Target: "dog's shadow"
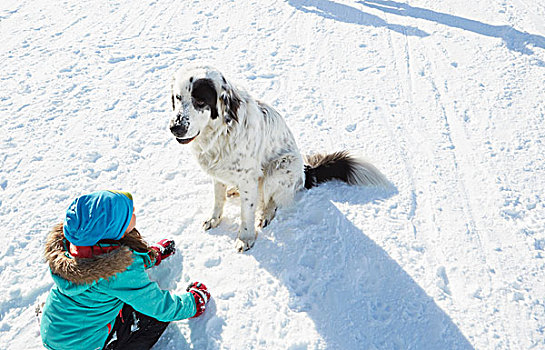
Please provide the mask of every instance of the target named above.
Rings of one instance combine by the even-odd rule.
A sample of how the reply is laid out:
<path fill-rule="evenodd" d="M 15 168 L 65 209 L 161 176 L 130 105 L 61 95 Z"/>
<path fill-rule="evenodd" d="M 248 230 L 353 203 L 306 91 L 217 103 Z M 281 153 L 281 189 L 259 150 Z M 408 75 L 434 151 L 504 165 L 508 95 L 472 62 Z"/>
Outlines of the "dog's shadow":
<path fill-rule="evenodd" d="M 329 183 L 299 194 L 293 206 L 279 211 L 278 216 L 260 235 L 254 248 L 246 253 L 251 255 L 269 272 L 280 280 L 290 291 L 289 307 L 298 312 L 304 312 L 314 321 L 316 329 L 330 349 L 365 349 L 369 348 L 386 349 L 472 349 L 471 345 L 451 319 L 399 265 L 336 207 L 340 203 L 350 203 L 352 209 L 357 210 L 357 206 L 387 199 L 397 193 L 395 187 L 385 190 L 352 187 L 341 183 Z M 211 234 L 227 234 L 228 230 L 221 229 Z M 231 222 L 228 226 L 237 225 Z"/>

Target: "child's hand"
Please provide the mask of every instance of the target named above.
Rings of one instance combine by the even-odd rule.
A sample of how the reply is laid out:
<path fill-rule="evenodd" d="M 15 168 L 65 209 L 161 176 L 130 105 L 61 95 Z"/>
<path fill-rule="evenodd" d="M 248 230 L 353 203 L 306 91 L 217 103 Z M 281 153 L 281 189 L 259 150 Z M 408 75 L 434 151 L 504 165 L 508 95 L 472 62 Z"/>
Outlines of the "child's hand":
<path fill-rule="evenodd" d="M 206 286 L 199 282 L 193 282 L 188 286 L 186 290 L 192 294 L 195 300 L 197 312 L 192 318 L 198 317 L 205 311 L 207 302 L 208 302 L 211 296 Z"/>
<path fill-rule="evenodd" d="M 155 266 L 159 265 L 163 259 L 164 259 L 174 254 L 176 250 L 175 246 L 175 242 L 173 240 L 163 239 L 158 242 L 152 245 L 150 249 L 157 251 L 157 258 L 155 264 Z"/>

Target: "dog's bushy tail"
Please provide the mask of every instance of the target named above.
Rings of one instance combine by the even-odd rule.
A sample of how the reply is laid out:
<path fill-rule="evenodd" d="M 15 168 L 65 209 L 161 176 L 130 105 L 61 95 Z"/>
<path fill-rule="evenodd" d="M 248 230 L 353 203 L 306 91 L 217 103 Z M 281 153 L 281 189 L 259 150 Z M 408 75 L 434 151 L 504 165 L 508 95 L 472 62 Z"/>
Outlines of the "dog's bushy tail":
<path fill-rule="evenodd" d="M 370 186 L 379 186 L 386 187 L 389 183 L 381 172 L 371 164 L 361 159 L 355 157 L 346 151 L 340 151 L 329 154 L 319 154 L 311 155 L 306 157 L 304 170 L 305 176 L 305 188 L 309 189 L 318 185 L 321 183 L 336 179 L 352 185 Z"/>

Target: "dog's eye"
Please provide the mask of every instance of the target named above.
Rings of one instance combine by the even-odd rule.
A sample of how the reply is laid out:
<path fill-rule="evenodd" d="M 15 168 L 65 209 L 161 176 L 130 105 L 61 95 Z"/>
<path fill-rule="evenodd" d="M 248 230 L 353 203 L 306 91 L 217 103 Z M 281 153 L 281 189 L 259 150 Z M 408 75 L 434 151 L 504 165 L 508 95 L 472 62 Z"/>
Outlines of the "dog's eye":
<path fill-rule="evenodd" d="M 181 95 L 176 95 L 176 99 L 181 101 L 182 99 Z"/>

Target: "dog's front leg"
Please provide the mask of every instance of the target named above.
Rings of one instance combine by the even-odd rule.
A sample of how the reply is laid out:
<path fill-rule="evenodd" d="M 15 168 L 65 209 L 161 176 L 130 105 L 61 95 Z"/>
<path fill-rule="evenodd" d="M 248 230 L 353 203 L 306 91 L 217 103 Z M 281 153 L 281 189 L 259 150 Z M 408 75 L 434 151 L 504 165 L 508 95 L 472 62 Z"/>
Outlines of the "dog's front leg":
<path fill-rule="evenodd" d="M 203 226 L 205 230 L 209 230 L 209 229 L 217 227 L 221 221 L 224 206 L 226 198 L 226 185 L 222 183 L 215 179 L 214 180 L 214 207 L 212 215 L 210 219 L 204 222 Z"/>
<path fill-rule="evenodd" d="M 242 252 L 248 250 L 253 247 L 257 236 L 255 229 L 255 215 L 256 205 L 258 198 L 258 182 L 257 178 L 250 178 L 244 179 L 240 182 L 239 190 L 241 202 L 241 223 L 239 233 L 235 245 L 235 247 L 238 252 Z"/>

